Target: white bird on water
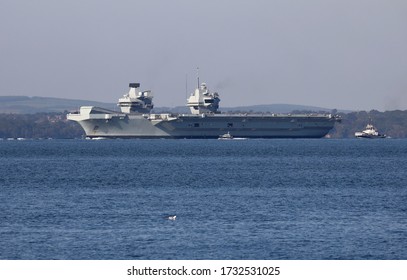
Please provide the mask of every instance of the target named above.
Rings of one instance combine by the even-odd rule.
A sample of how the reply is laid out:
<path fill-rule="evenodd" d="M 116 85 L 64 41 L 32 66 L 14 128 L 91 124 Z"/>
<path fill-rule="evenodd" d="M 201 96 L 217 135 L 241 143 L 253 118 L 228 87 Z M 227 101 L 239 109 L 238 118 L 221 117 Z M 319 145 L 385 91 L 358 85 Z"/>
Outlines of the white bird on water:
<path fill-rule="evenodd" d="M 176 220 L 176 215 L 170 215 L 172 216 L 168 216 L 167 219 L 170 220 Z"/>

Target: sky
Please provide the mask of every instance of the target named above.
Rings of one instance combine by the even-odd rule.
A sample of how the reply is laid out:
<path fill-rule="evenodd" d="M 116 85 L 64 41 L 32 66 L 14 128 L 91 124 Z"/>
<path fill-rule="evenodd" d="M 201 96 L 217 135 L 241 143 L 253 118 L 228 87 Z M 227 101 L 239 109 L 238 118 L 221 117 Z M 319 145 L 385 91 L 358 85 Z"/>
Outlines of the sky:
<path fill-rule="evenodd" d="M 187 93 L 191 93 L 197 85 L 197 67 L 201 82 L 206 82 L 210 90 L 220 93 L 221 107 L 272 104 L 291 104 L 317 106 L 333 109 L 362 110 L 407 110 L 407 1 L 401 0 L 169 0 L 0 0 L 0 95 L 23 95 L 90 100 L 113 103 L 127 91 L 129 82 L 140 82 L 142 90 L 153 90 L 155 107 L 185 106 Z"/>

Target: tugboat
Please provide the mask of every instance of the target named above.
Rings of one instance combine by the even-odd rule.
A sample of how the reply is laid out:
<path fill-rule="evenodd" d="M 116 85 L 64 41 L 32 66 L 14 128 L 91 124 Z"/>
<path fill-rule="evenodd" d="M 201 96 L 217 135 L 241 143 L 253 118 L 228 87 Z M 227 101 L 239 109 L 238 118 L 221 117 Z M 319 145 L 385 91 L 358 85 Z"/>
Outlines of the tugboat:
<path fill-rule="evenodd" d="M 371 124 L 368 124 L 365 129 L 361 132 L 355 132 L 355 137 L 358 138 L 386 138 L 386 135 L 384 134 L 379 133 L 377 129 Z"/>

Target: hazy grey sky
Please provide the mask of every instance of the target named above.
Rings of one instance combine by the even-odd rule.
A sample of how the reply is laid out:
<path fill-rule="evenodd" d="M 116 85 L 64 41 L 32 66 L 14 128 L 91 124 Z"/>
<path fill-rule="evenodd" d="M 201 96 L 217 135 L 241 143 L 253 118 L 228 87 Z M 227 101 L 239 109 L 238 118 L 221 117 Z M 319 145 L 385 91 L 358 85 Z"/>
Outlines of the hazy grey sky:
<path fill-rule="evenodd" d="M 206 82 L 211 90 L 220 92 L 221 106 L 287 103 L 345 109 L 365 110 L 376 109 L 380 110 L 407 109 L 407 0 L 212 0 L 199 1 L 189 0 L 107 0 L 0 0 L 0 95 L 22 95 L 56 97 L 114 102 L 125 93 L 129 82 L 140 82 L 143 89 L 153 89 L 155 106 L 176 106 L 185 104 L 186 74 L 188 78 L 188 93 L 196 86 L 196 68 L 200 67 L 200 80 Z"/>

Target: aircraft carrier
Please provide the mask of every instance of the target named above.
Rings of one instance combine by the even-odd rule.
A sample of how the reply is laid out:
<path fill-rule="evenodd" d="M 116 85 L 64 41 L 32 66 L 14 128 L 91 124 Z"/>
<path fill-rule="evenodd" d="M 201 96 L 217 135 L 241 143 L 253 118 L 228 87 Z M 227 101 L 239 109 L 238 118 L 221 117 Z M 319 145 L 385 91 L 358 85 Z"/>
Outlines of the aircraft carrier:
<path fill-rule="evenodd" d="M 339 117 L 331 114 L 238 114 L 222 113 L 218 112 L 220 99 L 218 93 L 209 91 L 206 83 L 198 83 L 198 87 L 187 100 L 187 104 L 190 109 L 191 114 L 158 114 L 150 113 L 153 108 L 153 96 L 151 91 L 138 91 L 140 83 L 129 83 L 130 91 L 119 99 L 118 105 L 121 111 L 115 111 L 93 106 L 82 106 L 78 112 L 67 114 L 68 119 L 79 123 L 84 130 L 87 138 L 99 139 L 106 138 L 217 138 L 221 135 L 227 133 L 239 138 L 322 138 L 334 127 L 335 122 L 340 121 Z"/>

